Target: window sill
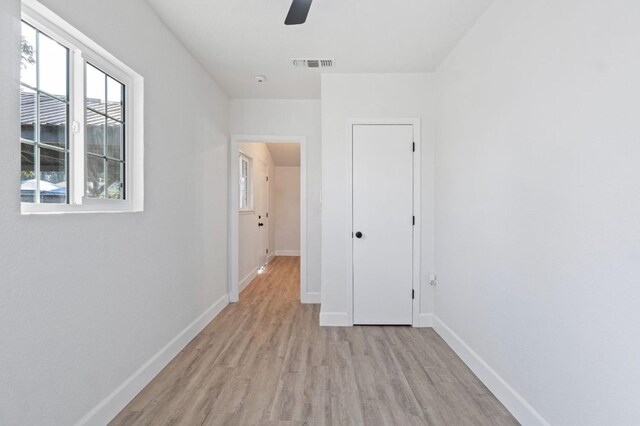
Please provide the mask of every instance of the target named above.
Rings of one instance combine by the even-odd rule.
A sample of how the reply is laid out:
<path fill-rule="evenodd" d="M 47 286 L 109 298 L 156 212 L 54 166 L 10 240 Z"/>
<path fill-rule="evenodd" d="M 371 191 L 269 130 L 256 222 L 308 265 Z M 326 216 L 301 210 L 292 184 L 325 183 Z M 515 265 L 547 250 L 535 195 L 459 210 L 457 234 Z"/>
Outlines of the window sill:
<path fill-rule="evenodd" d="M 137 210 L 133 208 L 130 203 L 116 201 L 114 202 L 105 201 L 101 202 L 94 202 L 80 205 L 66 204 L 41 204 L 21 203 L 21 215 L 43 215 L 66 214 L 95 213 L 129 213 L 142 212 L 142 209 Z"/>

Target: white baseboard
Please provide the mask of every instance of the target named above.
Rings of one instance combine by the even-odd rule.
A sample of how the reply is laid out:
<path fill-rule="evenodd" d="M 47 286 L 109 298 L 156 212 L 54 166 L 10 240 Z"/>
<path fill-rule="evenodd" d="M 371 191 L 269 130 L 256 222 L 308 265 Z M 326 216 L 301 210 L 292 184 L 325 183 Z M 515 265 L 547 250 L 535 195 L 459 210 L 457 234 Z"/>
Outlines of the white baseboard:
<path fill-rule="evenodd" d="M 453 331 L 440 319 L 434 315 L 433 320 L 434 329 L 485 385 L 522 425 L 534 425 L 549 426 L 548 422 L 517 392 Z"/>
<path fill-rule="evenodd" d="M 247 276 L 240 281 L 238 285 L 239 293 L 241 293 L 252 280 L 256 277 L 258 273 L 259 267 L 256 267 L 255 269 L 250 272 Z"/>
<path fill-rule="evenodd" d="M 308 304 L 320 304 L 321 302 L 321 293 L 319 292 L 307 292 L 303 303 Z"/>
<path fill-rule="evenodd" d="M 267 259 L 267 263 L 271 262 L 276 255 L 275 253 L 271 253 L 273 254 L 269 254 Z"/>
<path fill-rule="evenodd" d="M 131 376 L 76 423 L 76 425 L 104 425 L 109 423 L 144 387 L 200 332 L 216 317 L 229 302 L 229 295 L 225 294 L 201 315 L 184 329 L 146 362 Z"/>
<path fill-rule="evenodd" d="M 428 313 L 420 313 L 418 317 L 418 323 L 413 325 L 415 326 L 413 327 L 420 328 L 424 328 L 433 327 L 433 322 L 434 314 Z"/>
<path fill-rule="evenodd" d="M 348 322 L 348 316 L 346 312 L 321 312 L 319 320 L 321 326 L 332 326 L 337 327 L 352 326 Z"/>
<path fill-rule="evenodd" d="M 298 250 L 276 250 L 275 256 L 300 256 L 300 251 Z"/>

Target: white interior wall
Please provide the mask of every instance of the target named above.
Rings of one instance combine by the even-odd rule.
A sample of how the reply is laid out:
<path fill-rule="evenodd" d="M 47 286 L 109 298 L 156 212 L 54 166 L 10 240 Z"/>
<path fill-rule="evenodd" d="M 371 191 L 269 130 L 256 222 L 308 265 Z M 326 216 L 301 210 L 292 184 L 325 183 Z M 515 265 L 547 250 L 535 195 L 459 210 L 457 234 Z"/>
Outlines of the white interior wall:
<path fill-rule="evenodd" d="M 240 291 L 249 284 L 256 274 L 259 267 L 259 233 L 258 222 L 268 223 L 268 246 L 270 255 L 276 252 L 274 231 L 277 214 L 275 210 L 275 196 L 273 178 L 275 174 L 275 166 L 266 143 L 250 142 L 240 142 L 238 147 L 243 153 L 252 159 L 252 177 L 254 207 L 257 200 L 257 191 L 260 184 L 257 170 L 259 160 L 267 165 L 268 173 L 270 177 L 268 186 L 269 210 L 269 218 L 258 219 L 258 214 L 255 210 L 243 212 L 239 212 L 238 231 L 239 240 L 238 273 L 240 284 Z"/>
<path fill-rule="evenodd" d="M 462 340 L 523 398 L 523 402 L 507 396 L 512 410 L 524 424 L 583 425 L 633 425 L 640 419 L 640 309 L 640 167 L 640 125 L 638 100 L 640 96 L 640 3 L 635 0 L 606 1 L 524 1 L 496 0 L 438 70 L 441 81 L 438 140 L 436 150 L 436 269 L 439 278 L 436 307 L 437 329 L 459 348 Z M 458 342 L 441 324 L 459 336 Z M 474 355 L 466 358 L 477 365 Z"/>
<path fill-rule="evenodd" d="M 110 414 L 131 397 L 195 331 L 208 320 L 216 308 L 224 306 L 227 289 L 227 152 L 228 100 L 223 92 L 164 26 L 145 2 L 122 0 L 43 0 L 46 5 L 142 75 L 145 81 L 145 208 L 143 213 L 21 216 L 19 201 L 19 80 L 20 0 L 0 1 L 0 182 L 4 183 L 0 192 L 0 405 L 0 425 L 29 424 L 67 425 L 76 423 L 170 342 L 168 349 L 143 370 L 92 418 L 95 423 L 106 423 Z"/>
<path fill-rule="evenodd" d="M 246 135 L 272 135 L 305 136 L 307 147 L 307 250 L 307 302 L 320 303 L 321 223 L 321 153 L 320 122 L 320 102 L 316 100 L 280 100 L 258 99 L 232 99 L 230 103 L 230 119 L 229 130 L 231 134 Z"/>
<path fill-rule="evenodd" d="M 351 118 L 420 118 L 422 151 L 421 217 L 422 233 L 421 238 L 422 268 L 420 312 L 426 315 L 433 312 L 433 290 L 428 284 L 428 276 L 434 269 L 434 218 L 434 160 L 436 92 L 434 74 L 326 74 L 322 76 L 322 188 L 323 210 L 322 243 L 322 293 L 321 324 L 347 325 L 347 292 L 351 291 L 352 286 L 346 267 L 347 250 L 352 239 L 348 221 L 347 193 L 348 189 L 347 172 L 348 137 L 347 120 Z"/>
<path fill-rule="evenodd" d="M 275 194 L 275 210 L 276 214 L 275 225 L 275 249 L 277 255 L 299 255 L 300 249 L 300 167 L 275 167 L 275 174 L 274 184 Z"/>

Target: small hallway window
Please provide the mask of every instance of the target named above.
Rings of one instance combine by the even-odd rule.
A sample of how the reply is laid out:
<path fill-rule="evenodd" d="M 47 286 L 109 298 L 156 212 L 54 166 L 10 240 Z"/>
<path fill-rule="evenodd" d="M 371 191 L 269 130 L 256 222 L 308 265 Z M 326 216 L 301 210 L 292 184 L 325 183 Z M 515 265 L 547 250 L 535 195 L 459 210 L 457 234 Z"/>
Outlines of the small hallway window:
<path fill-rule="evenodd" d="M 246 211 L 251 210 L 251 162 L 250 158 L 243 154 L 239 154 L 239 207 L 240 211 Z"/>

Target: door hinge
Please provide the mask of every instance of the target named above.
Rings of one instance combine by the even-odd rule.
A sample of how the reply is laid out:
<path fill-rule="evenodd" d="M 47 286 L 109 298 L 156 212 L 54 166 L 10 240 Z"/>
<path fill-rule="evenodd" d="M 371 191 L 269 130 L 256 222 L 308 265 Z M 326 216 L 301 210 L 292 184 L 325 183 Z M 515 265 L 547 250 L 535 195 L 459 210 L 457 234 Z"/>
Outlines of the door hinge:
<path fill-rule="evenodd" d="M 412 223 L 415 227 L 415 216 L 412 216 Z"/>
<path fill-rule="evenodd" d="M 266 178 L 267 183 L 269 179 L 267 175 Z"/>
<path fill-rule="evenodd" d="M 415 152 L 415 142 L 413 142 L 412 145 L 412 152 Z"/>
<path fill-rule="evenodd" d="M 412 289 L 412 299 L 415 299 L 415 291 L 416 290 Z"/>
<path fill-rule="evenodd" d="M 268 212 L 265 214 L 267 219 L 269 217 L 269 213 Z"/>
<path fill-rule="evenodd" d="M 269 250 L 267 248 L 266 251 L 267 255 L 269 252 Z"/>

